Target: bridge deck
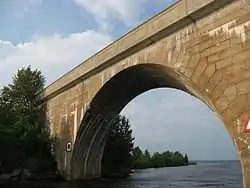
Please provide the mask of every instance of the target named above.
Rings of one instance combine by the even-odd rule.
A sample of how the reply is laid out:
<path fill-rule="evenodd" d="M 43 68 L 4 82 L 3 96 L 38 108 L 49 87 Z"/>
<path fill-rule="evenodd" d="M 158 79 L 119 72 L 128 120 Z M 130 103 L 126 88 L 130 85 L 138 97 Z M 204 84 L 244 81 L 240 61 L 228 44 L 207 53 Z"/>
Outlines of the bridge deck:
<path fill-rule="evenodd" d="M 41 94 L 42 100 L 46 100 L 71 87 L 83 80 L 87 78 L 122 59 L 127 57 L 141 49 L 146 47 L 178 30 L 208 14 L 221 8 L 227 4 L 232 2 L 235 0 L 201 0 L 197 1 L 191 0 L 180 0 L 174 4 L 131 31 L 122 37 L 112 43 L 88 59 L 86 60 L 63 76 L 58 79 L 47 87 Z"/>

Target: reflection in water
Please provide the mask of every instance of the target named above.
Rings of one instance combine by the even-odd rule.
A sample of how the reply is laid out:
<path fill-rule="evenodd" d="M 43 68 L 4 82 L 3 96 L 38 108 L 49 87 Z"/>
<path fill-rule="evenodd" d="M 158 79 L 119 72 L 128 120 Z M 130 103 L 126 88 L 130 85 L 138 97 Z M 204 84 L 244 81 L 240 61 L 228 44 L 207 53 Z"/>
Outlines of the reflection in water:
<path fill-rule="evenodd" d="M 201 188 L 205 187 L 214 188 L 243 188 L 242 179 L 241 166 L 238 161 L 230 161 L 226 162 L 204 162 L 197 165 L 184 167 L 168 168 L 151 169 L 143 170 L 139 170 L 132 174 L 128 179 L 124 180 L 105 180 L 89 182 L 75 182 L 71 183 L 69 182 L 55 183 L 57 182 L 51 183 L 47 182 L 23 184 L 7 185 L 4 186 L 0 184 L 0 187 L 24 187 L 29 188 L 33 187 L 38 188 L 86 188 L 169 188 Z"/>

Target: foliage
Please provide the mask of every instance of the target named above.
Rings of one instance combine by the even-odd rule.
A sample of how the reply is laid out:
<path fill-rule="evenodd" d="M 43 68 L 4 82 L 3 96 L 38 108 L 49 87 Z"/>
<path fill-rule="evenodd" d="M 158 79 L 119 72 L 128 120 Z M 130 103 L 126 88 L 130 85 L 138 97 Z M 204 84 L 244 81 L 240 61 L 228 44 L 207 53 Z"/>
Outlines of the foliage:
<path fill-rule="evenodd" d="M 14 75 L 13 79 L 13 83 L 6 86 L 1 90 L 0 105 L 1 113 L 6 115 L 0 117 L 0 124 L 6 126 L 4 127 L 9 128 L 13 131 L 19 136 L 23 136 L 31 130 L 37 130 L 37 131 L 41 128 L 38 121 L 39 117 L 39 107 L 37 103 L 39 99 L 36 94 L 44 88 L 45 79 L 42 75 L 40 71 L 36 70 L 31 70 L 31 66 L 27 68 L 23 68 L 17 71 L 16 75 Z"/>
<path fill-rule="evenodd" d="M 45 79 L 40 71 L 36 70 L 32 70 L 30 66 L 29 67 L 20 69 L 13 77 L 13 83 L 3 87 L 0 96 L 0 162 L 2 171 L 11 171 L 17 168 L 27 168 L 31 171 L 36 172 L 42 172 L 54 170 L 56 165 L 54 160 L 50 152 L 51 140 L 48 133 L 43 125 L 39 121 L 39 108 L 38 101 L 39 99 L 37 95 L 43 88 L 45 83 Z"/>
<path fill-rule="evenodd" d="M 188 158 L 186 154 L 185 157 L 179 152 L 178 151 L 174 152 L 167 151 L 162 153 L 157 152 L 155 153 L 151 156 L 148 150 L 146 150 L 143 152 L 141 151 L 139 147 L 136 147 L 133 152 L 134 164 L 133 168 L 136 169 L 152 168 L 167 167 L 179 166 L 188 165 Z"/>
<path fill-rule="evenodd" d="M 141 154 L 142 154 L 142 152 L 139 146 L 135 146 L 137 147 L 133 148 L 132 153 L 133 160 L 135 161 L 139 159 Z"/>
<path fill-rule="evenodd" d="M 106 144 L 103 155 L 102 168 L 102 172 L 105 173 L 114 173 L 122 171 L 126 171 L 130 169 L 131 168 L 133 163 L 133 159 L 131 153 L 133 149 L 133 142 L 134 138 L 132 136 L 132 129 L 131 131 L 129 120 L 125 117 L 120 115 L 116 117 L 112 123 L 111 130 L 108 135 Z"/>
<path fill-rule="evenodd" d="M 132 168 L 137 169 L 151 168 L 166 167 L 179 166 L 188 165 L 188 157 L 186 153 L 184 157 L 179 151 L 173 152 L 168 151 L 161 153 L 157 152 L 152 155 L 150 153 L 147 149 L 143 152 L 138 146 L 134 147 L 131 127 L 129 121 L 126 117 L 119 115 L 115 119 L 112 123 L 111 130 L 108 135 L 106 144 L 103 155 L 102 166 L 102 171 L 104 175 L 108 174 L 117 173 L 128 173 L 128 170 Z"/>

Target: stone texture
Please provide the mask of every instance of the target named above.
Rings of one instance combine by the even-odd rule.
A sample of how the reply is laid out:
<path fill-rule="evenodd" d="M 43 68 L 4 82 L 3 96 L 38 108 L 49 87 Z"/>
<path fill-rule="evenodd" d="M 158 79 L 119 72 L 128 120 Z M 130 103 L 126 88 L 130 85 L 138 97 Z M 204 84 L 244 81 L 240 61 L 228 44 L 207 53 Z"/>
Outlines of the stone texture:
<path fill-rule="evenodd" d="M 138 95 L 150 89 L 161 87 L 170 87 L 182 90 L 191 94 L 207 104 L 212 111 L 216 112 L 233 140 L 242 163 L 245 187 L 250 187 L 250 172 L 249 168 L 250 154 L 250 134 L 242 131 L 250 110 L 250 29 L 250 2 L 245 0 L 232 1 L 228 0 L 215 0 L 203 1 L 183 0 L 162 12 L 113 43 L 47 87 L 41 94 L 41 107 L 45 122 L 51 128 L 51 134 L 56 135 L 58 139 L 56 147 L 56 153 L 58 165 L 64 176 L 70 179 L 86 179 L 99 177 L 101 173 L 101 164 L 102 152 L 105 146 L 105 136 L 110 127 L 113 116 L 119 113 L 128 102 Z M 72 143 L 73 148 L 70 152 L 66 150 L 67 143 Z"/>

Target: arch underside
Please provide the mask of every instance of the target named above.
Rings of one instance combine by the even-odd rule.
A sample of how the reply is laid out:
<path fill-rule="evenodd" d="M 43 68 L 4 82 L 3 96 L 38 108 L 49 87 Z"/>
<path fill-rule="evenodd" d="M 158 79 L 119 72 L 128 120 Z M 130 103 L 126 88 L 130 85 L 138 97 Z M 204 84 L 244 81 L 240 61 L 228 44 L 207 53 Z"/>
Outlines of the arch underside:
<path fill-rule="evenodd" d="M 113 118 L 118 115 L 125 106 L 134 98 L 144 92 L 153 89 L 165 87 L 178 89 L 186 92 L 198 98 L 204 102 L 214 111 L 214 108 L 206 95 L 186 77 L 171 68 L 156 64 L 143 64 L 130 67 L 117 74 L 106 83 L 99 91 L 93 99 L 87 111 L 79 128 L 71 162 L 72 172 L 71 170 L 72 179 L 89 179 L 101 177 L 101 168 L 102 156 L 106 141 L 106 137 L 107 133 L 110 128 Z"/>

